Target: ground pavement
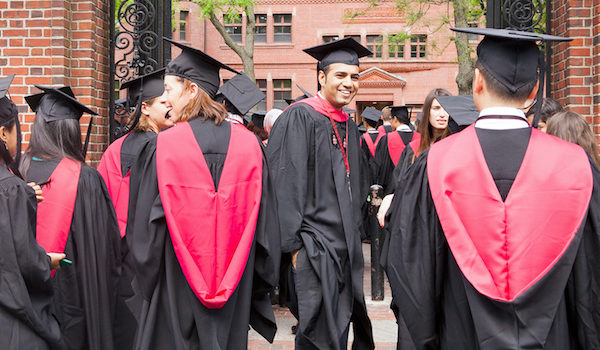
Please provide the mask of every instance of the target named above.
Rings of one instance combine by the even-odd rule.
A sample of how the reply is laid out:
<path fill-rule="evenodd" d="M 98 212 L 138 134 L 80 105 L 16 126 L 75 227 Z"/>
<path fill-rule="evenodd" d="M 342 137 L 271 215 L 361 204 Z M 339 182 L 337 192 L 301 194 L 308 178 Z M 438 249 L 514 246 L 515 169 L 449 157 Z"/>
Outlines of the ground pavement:
<path fill-rule="evenodd" d="M 372 323 L 376 350 L 396 350 L 397 328 L 395 317 L 389 307 L 391 299 L 391 293 L 387 279 L 385 282 L 385 297 L 384 301 L 371 301 L 371 280 L 370 273 L 371 269 L 370 260 L 370 245 L 363 243 L 363 252 L 365 261 L 364 278 L 365 298 L 369 316 Z M 296 320 L 287 308 L 275 307 L 275 313 L 278 329 L 274 342 L 271 345 L 253 330 L 249 331 L 249 349 L 254 350 L 290 350 L 294 349 L 294 336 L 291 332 L 291 327 L 296 324 Z M 349 348 L 350 349 L 352 337 L 352 331 L 350 330 Z"/>

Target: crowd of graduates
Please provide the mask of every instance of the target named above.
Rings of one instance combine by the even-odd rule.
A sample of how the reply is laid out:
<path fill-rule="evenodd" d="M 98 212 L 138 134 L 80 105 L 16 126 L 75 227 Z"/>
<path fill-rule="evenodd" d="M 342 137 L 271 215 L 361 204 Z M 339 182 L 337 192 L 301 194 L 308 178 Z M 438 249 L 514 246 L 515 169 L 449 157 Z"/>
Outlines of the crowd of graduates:
<path fill-rule="evenodd" d="M 472 96 L 456 96 L 436 87 L 425 98 L 420 115 L 414 120 L 411 106 L 387 106 L 381 111 L 368 107 L 358 115 L 347 107 L 359 89 L 359 59 L 372 53 L 350 37 L 303 50 L 317 60 L 317 94 L 305 91 L 284 110 L 248 113 L 265 96 L 247 76 L 194 48 L 165 38 L 183 51 L 164 68 L 125 82 L 129 119 L 117 129 L 122 134 L 105 152 L 97 170 L 85 164 L 86 143 L 81 142 L 79 118 L 95 112 L 78 101 L 69 87 L 36 86 L 42 91 L 25 99 L 36 115 L 27 149 L 22 153 L 18 110 L 7 94 L 13 76 L 0 80 L 0 235 L 0 347 L 9 349 L 247 349 L 249 326 L 271 343 L 277 330 L 272 304 L 274 292 L 297 319 L 295 348 L 347 350 L 350 328 L 353 333 L 352 349 L 374 349 L 373 331 L 364 300 L 362 242 L 369 236 L 366 209 L 371 185 L 382 185 L 384 199 L 377 217 L 384 233 L 381 261 L 390 282 L 393 298 L 391 305 L 398 322 L 398 349 L 600 349 L 600 270 L 598 257 L 600 217 L 597 187 L 599 157 L 595 138 L 586 120 L 539 93 L 539 52 L 535 42 L 567 39 L 518 31 L 456 28 L 485 36 L 479 45 Z M 219 72 L 225 68 L 236 75 L 222 85 Z"/>

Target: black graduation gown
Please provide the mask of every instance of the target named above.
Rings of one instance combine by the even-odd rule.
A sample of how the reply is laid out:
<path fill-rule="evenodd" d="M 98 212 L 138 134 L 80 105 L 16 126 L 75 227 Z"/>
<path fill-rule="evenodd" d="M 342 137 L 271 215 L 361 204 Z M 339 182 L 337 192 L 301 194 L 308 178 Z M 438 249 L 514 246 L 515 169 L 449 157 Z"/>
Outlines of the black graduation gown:
<path fill-rule="evenodd" d="M 280 252 L 277 215 L 267 165 L 263 162 L 263 187 L 259 215 L 254 239 L 245 270 L 235 291 L 221 309 L 210 309 L 204 306 L 191 289 L 182 270 L 172 244 L 157 184 L 156 159 L 156 143 L 155 139 L 147 144 L 133 170 L 136 175 L 131 178 L 132 187 L 139 189 L 137 196 L 130 198 L 135 201 L 134 211 L 130 210 L 128 218 L 127 241 L 136 271 L 136 280 L 143 300 L 134 349 L 243 349 L 247 347 L 248 329 L 249 324 L 269 341 L 273 340 L 276 329 L 274 314 L 268 293 L 277 285 Z M 204 122 L 198 117 L 189 123 L 199 144 L 216 186 L 222 172 L 230 137 L 230 128 L 239 127 L 225 121 L 219 127 L 209 120 Z M 198 223 L 202 223 L 200 216 Z"/>
<path fill-rule="evenodd" d="M 82 163 L 71 225 L 64 252 L 73 264 L 56 272 L 53 279 L 54 293 L 52 308 L 58 320 L 68 349 L 113 349 L 113 325 L 115 321 L 116 292 L 121 270 L 120 234 L 113 206 L 102 178 L 96 170 Z M 27 181 L 39 182 L 46 181 L 59 163 L 60 159 L 32 160 L 27 176 Z"/>
<path fill-rule="evenodd" d="M 498 301 L 483 296 L 472 286 L 461 272 L 445 238 L 431 195 L 427 174 L 428 149 L 415 161 L 403 192 L 400 222 L 393 227 L 387 269 L 394 296 L 401 314 L 407 322 L 412 347 L 418 349 L 525 349 L 518 344 L 508 347 L 501 345 L 513 341 L 531 344 L 543 340 L 539 329 L 529 327 L 527 319 L 541 319 L 553 317 L 543 345 L 530 346 L 526 349 L 600 349 L 600 304 L 597 300 L 600 277 L 600 261 L 597 253 L 600 246 L 600 196 L 599 189 L 600 173 L 592 165 L 593 189 L 586 217 L 576 233 L 582 238 L 579 244 L 571 244 L 563 256 L 546 275 L 511 303 Z M 523 143 L 510 144 L 507 140 L 521 139 L 526 146 L 528 141 L 522 130 L 478 130 L 477 134 L 487 162 L 502 198 L 506 198 L 523 157 Z M 569 275 L 565 287 L 560 287 L 556 281 L 565 274 Z M 490 157 L 495 149 L 503 149 L 503 155 L 494 159 Z M 557 306 L 556 312 L 550 311 L 552 305 Z"/>
<path fill-rule="evenodd" d="M 133 261 L 129 254 L 129 249 L 126 241 L 127 235 L 121 239 L 121 249 L 122 273 L 119 281 L 118 292 L 116 321 L 114 326 L 115 338 L 115 349 L 132 349 L 133 347 L 137 328 L 137 317 L 141 311 L 142 298 L 140 293 L 136 293 L 133 288 L 137 288 L 137 282 L 133 281 L 135 275 Z M 122 177 L 131 171 L 130 178 L 134 176 L 132 168 L 140 157 L 140 155 L 148 143 L 156 139 L 157 134 L 151 131 L 145 132 L 135 131 L 125 136 L 120 152 Z M 138 188 L 132 187 L 130 181 L 130 187 L 129 196 L 137 198 L 137 194 Z"/>
<path fill-rule="evenodd" d="M 23 181 L 12 174 L 4 165 L 0 163 L 0 240 L 0 272 L 2 279 L 0 286 L 0 349 L 64 349 L 58 324 L 51 312 L 50 308 L 52 293 L 52 286 L 50 274 L 50 260 L 43 248 L 39 246 L 35 238 L 36 222 L 36 198 L 32 189 Z"/>
<path fill-rule="evenodd" d="M 384 196 L 393 193 L 395 187 L 393 173 L 396 167 L 391 158 L 388 146 L 388 135 L 386 134 L 381 139 L 377 146 L 375 156 L 376 169 L 377 169 L 376 183 L 382 186 L 384 191 Z M 413 135 L 413 131 L 396 131 L 401 137 L 402 141 L 406 147 L 404 148 L 410 148 L 408 145 L 412 139 Z M 400 160 L 397 164 L 401 164 Z"/>
<path fill-rule="evenodd" d="M 299 103 L 288 108 L 279 118 L 270 135 L 267 156 L 273 173 L 280 216 L 282 252 L 292 252 L 298 249 L 297 268 L 293 271 L 295 294 L 298 298 L 296 306 L 291 307 L 291 311 L 299 320 L 299 332 L 303 337 L 297 339 L 297 348 L 339 349 L 346 346 L 344 334 L 352 318 L 355 337 L 353 348 L 373 348 L 372 332 L 370 322 L 367 316 L 363 292 L 363 259 L 361 247 L 361 207 L 366 196 L 364 180 L 361 176 L 361 155 L 358 130 L 354 122 L 348 121 L 348 158 L 351 178 L 346 179 L 346 169 L 341 151 L 329 118 L 319 113 L 305 103 Z M 346 138 L 346 123 L 335 122 L 340 137 Z"/>
<path fill-rule="evenodd" d="M 377 174 L 377 169 L 374 156 L 371 153 L 369 148 L 364 140 L 365 137 L 370 137 L 374 144 L 379 134 L 377 133 L 372 133 L 366 132 L 361 135 L 361 148 L 364 153 L 366 160 L 367 167 L 362 176 L 367 177 L 369 185 L 374 184 Z"/>

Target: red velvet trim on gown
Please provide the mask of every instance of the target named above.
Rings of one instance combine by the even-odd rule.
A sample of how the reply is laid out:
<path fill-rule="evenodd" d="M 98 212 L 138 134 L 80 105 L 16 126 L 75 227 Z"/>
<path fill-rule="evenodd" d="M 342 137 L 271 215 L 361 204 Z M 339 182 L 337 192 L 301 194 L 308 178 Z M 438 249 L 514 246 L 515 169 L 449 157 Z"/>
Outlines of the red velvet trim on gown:
<path fill-rule="evenodd" d="M 372 139 L 368 133 L 364 133 L 366 134 L 363 134 L 363 138 L 365 141 L 370 152 L 373 157 L 375 156 L 376 147 L 376 143 L 374 143 Z M 380 138 L 379 134 L 376 139 L 377 142 Z"/>
<path fill-rule="evenodd" d="M 427 161 L 427 172 L 431 193 L 439 219 L 451 251 L 463 274 L 478 291 L 490 298 L 503 301 L 512 301 L 541 279 L 563 255 L 578 230 L 586 214 L 592 192 L 593 182 L 589 159 L 582 148 L 533 129 L 523 161 L 505 202 L 503 202 L 486 163 L 474 126 L 470 126 L 461 133 L 438 142 L 431 147 Z"/>
<path fill-rule="evenodd" d="M 59 163 L 49 178 L 50 182 L 44 186 L 43 191 L 44 200 L 38 203 L 37 212 L 37 216 L 36 237 L 37 241 L 47 252 L 60 253 L 64 252 L 72 221 L 78 186 L 81 169 L 81 163 L 64 157 Z"/>
<path fill-rule="evenodd" d="M 403 151 L 406 145 L 404 144 L 402 139 L 398 132 L 392 132 L 387 134 L 387 142 L 388 150 L 389 154 L 394 166 L 397 166 L 398 162 Z M 416 132 L 413 132 L 412 139 L 409 144 L 414 142 L 418 145 L 420 141 L 420 134 Z"/>
<path fill-rule="evenodd" d="M 116 213 L 120 231 L 121 237 L 125 237 L 128 212 L 130 184 L 130 172 L 127 173 L 125 177 L 122 177 L 121 162 L 121 149 L 124 141 L 128 134 L 113 142 L 104 153 L 97 169 L 105 183 Z"/>
<path fill-rule="evenodd" d="M 349 119 L 349 115 L 342 110 L 338 110 L 334 107 L 326 100 L 322 98 L 318 95 L 312 97 L 303 99 L 292 104 L 285 109 L 290 107 L 299 103 L 303 103 L 308 105 L 312 107 L 317 112 L 326 116 L 331 116 L 334 121 L 341 122 L 345 122 Z"/>
<path fill-rule="evenodd" d="M 254 237 L 260 203 L 262 187 L 262 152 L 255 135 L 240 127 L 231 127 L 231 137 L 217 192 L 203 154 L 189 124 L 185 121 L 166 131 L 160 133 L 158 137 L 156 155 L 158 186 L 174 250 L 188 283 L 201 302 L 208 308 L 221 308 L 228 300 L 235 290 L 244 272 Z"/>

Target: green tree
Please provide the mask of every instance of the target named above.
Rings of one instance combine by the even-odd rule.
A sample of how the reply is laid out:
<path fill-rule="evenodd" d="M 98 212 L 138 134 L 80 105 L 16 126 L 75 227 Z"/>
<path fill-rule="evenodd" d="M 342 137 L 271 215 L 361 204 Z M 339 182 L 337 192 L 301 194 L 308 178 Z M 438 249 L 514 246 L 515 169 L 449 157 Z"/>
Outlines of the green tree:
<path fill-rule="evenodd" d="M 434 33 L 443 29 L 447 30 L 450 26 L 466 27 L 471 23 L 482 23 L 485 12 L 485 0 L 394 0 L 398 15 L 406 21 L 406 31 L 392 34 L 387 38 L 390 43 L 401 43 L 412 38 L 411 28 L 417 25 L 428 28 L 430 33 Z M 475 60 L 472 47 L 469 43 L 468 34 L 456 33 L 450 37 L 448 42 L 442 45 L 436 42 L 430 42 L 429 51 L 443 51 L 451 41 L 455 43 L 459 71 L 456 80 L 460 95 L 472 94 L 472 82 L 474 74 L 474 66 Z M 442 15 L 430 15 L 431 8 L 447 5 L 447 12 Z M 380 5 L 380 0 L 369 0 L 370 5 L 368 9 L 361 12 L 353 13 L 351 17 L 363 14 L 371 9 Z M 450 5 L 454 16 L 450 19 Z"/>
<path fill-rule="evenodd" d="M 213 25 L 229 47 L 241 58 L 244 72 L 251 80 L 255 81 L 254 64 L 254 45 L 255 25 L 254 0 L 186 0 L 200 6 L 202 18 L 209 19 Z M 242 45 L 236 42 L 227 31 L 227 29 L 221 21 L 222 17 L 226 21 L 232 22 L 236 20 L 240 14 L 245 14 L 246 20 L 244 45 Z M 172 0 L 174 2 L 187 1 L 185 0 Z"/>

